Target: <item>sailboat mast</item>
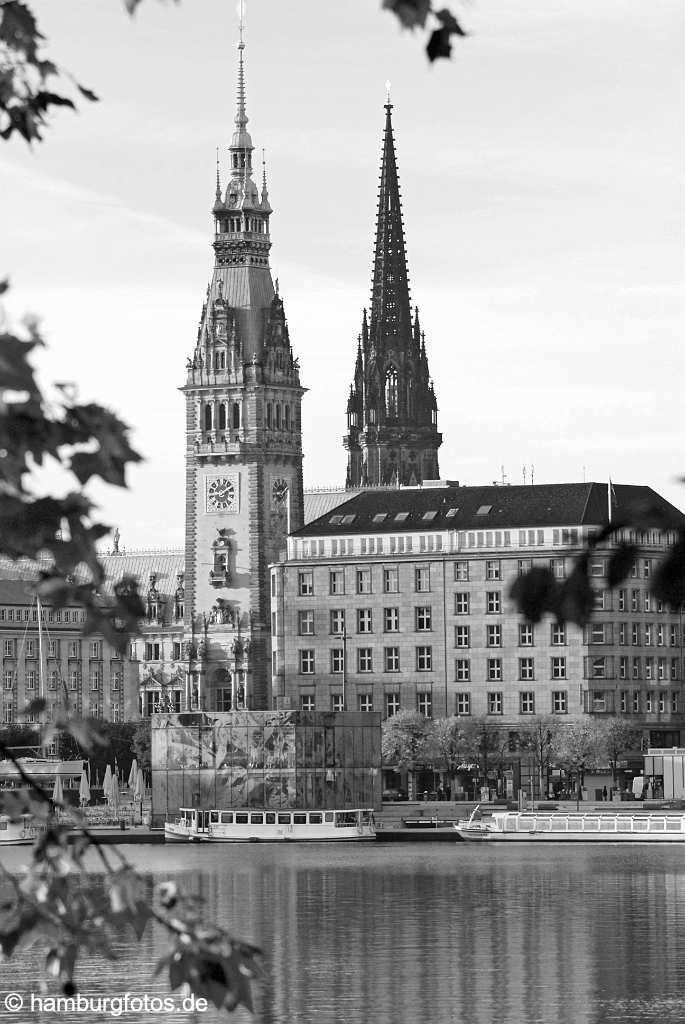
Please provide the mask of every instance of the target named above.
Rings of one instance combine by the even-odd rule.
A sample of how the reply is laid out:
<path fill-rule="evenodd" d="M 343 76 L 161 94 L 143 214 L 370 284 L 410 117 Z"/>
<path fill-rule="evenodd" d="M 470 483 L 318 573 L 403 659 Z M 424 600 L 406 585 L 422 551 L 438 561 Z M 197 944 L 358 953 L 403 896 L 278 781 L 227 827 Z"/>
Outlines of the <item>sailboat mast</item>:
<path fill-rule="evenodd" d="M 39 669 L 38 673 L 39 679 L 39 698 L 44 699 L 44 666 L 43 647 L 42 624 L 42 609 L 40 599 L 38 596 L 36 599 L 37 606 L 38 626 L 38 637 Z"/>

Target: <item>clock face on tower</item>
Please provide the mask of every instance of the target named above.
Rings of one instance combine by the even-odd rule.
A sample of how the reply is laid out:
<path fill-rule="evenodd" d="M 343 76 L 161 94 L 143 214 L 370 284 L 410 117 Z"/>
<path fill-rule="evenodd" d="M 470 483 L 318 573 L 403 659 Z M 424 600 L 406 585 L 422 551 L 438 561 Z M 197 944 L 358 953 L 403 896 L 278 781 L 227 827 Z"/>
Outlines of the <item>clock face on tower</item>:
<path fill-rule="evenodd" d="M 277 509 L 285 505 L 289 490 L 289 485 L 287 480 L 280 478 L 272 481 L 272 508 Z"/>
<path fill-rule="evenodd" d="M 206 508 L 207 512 L 230 512 L 236 510 L 236 489 L 234 481 L 226 477 L 215 477 L 207 480 L 206 491 Z"/>

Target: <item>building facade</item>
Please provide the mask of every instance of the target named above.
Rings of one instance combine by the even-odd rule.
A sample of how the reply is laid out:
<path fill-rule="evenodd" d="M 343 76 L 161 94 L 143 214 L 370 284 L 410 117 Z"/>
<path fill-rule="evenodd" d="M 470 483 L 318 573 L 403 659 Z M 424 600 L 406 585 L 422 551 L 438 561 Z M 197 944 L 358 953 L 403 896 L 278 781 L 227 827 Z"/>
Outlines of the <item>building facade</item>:
<path fill-rule="evenodd" d="M 548 617 L 533 625 L 518 613 L 508 593 L 517 577 L 535 566 L 548 566 L 559 580 L 566 577 L 584 544 L 608 521 L 607 487 L 599 484 L 558 484 L 521 487 L 477 487 L 439 486 L 365 491 L 297 532 L 289 539 L 288 558 L 272 567 L 272 687 L 278 706 L 317 710 L 380 711 L 384 718 L 404 709 L 431 716 L 485 716 L 513 729 L 534 715 L 554 715 L 568 721 L 590 716 L 623 715 L 656 746 L 677 745 L 685 725 L 682 611 L 660 605 L 649 593 L 650 578 L 672 537 L 667 531 L 644 530 L 631 538 L 641 549 L 629 579 L 612 591 L 607 581 L 611 544 L 594 549 L 590 566 L 595 608 L 592 622 L 584 628 Z M 615 485 L 614 491 L 623 513 L 648 501 L 668 511 L 676 530 L 684 516 L 649 488 Z"/>
<path fill-rule="evenodd" d="M 214 219 L 214 267 L 201 314 L 195 347 L 187 363 L 187 379 L 182 389 L 186 403 L 185 666 L 192 698 L 200 708 L 267 708 L 269 684 L 269 619 L 268 564 L 280 556 L 289 530 L 301 527 L 303 520 L 301 415 L 301 388 L 298 363 L 291 348 L 283 302 L 273 284 L 269 264 L 271 207 L 263 168 L 261 190 L 253 182 L 253 145 L 247 126 L 242 36 L 239 45 L 237 108 L 234 131 L 228 151 L 229 179 L 225 190 L 221 187 L 218 167 Z"/>
<path fill-rule="evenodd" d="M 136 667 L 126 655 L 119 652 L 102 636 L 82 636 L 86 613 L 81 607 L 54 608 L 37 600 L 27 571 L 20 572 L 16 567 L 3 563 L 0 581 L 0 641 L 2 657 L 2 688 L 0 692 L 0 726 L 20 722 L 30 725 L 56 719 L 67 707 L 78 716 L 99 718 L 114 722 L 136 719 L 138 713 L 138 674 Z M 46 711 L 42 716 L 24 711 L 37 698 L 46 700 Z"/>
<path fill-rule="evenodd" d="M 442 439 L 437 429 L 437 402 L 429 373 L 424 336 L 416 308 L 412 319 L 400 192 L 391 116 L 392 103 L 385 104 L 386 116 L 381 167 L 370 313 L 364 310 L 354 373 L 347 406 L 347 431 L 343 442 L 348 454 L 346 487 L 416 484 L 439 477 L 438 452 Z"/>

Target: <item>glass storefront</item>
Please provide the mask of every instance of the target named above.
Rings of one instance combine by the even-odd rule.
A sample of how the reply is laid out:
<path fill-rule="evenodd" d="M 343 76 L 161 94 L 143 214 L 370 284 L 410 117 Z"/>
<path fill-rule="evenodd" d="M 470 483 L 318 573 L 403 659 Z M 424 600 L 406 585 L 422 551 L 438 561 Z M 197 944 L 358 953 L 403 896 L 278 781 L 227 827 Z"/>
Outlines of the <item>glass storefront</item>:
<path fill-rule="evenodd" d="M 232 809 L 247 807 L 315 809 L 381 807 L 381 746 L 380 713 L 281 711 L 263 712 L 243 711 L 224 713 L 158 714 L 152 717 L 152 825 L 160 826 L 167 815 L 175 815 L 181 807 Z"/>

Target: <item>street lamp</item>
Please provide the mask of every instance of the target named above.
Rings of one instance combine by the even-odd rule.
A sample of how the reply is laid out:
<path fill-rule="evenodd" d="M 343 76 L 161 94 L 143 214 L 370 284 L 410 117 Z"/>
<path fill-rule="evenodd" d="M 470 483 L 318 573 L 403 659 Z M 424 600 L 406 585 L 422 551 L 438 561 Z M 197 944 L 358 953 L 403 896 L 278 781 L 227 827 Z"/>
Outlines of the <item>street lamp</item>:
<path fill-rule="evenodd" d="M 347 675 L 346 664 L 346 649 L 347 641 L 346 624 L 343 622 L 342 640 L 343 638 L 343 667 L 342 690 L 342 710 L 347 711 L 346 702 L 346 679 Z"/>

